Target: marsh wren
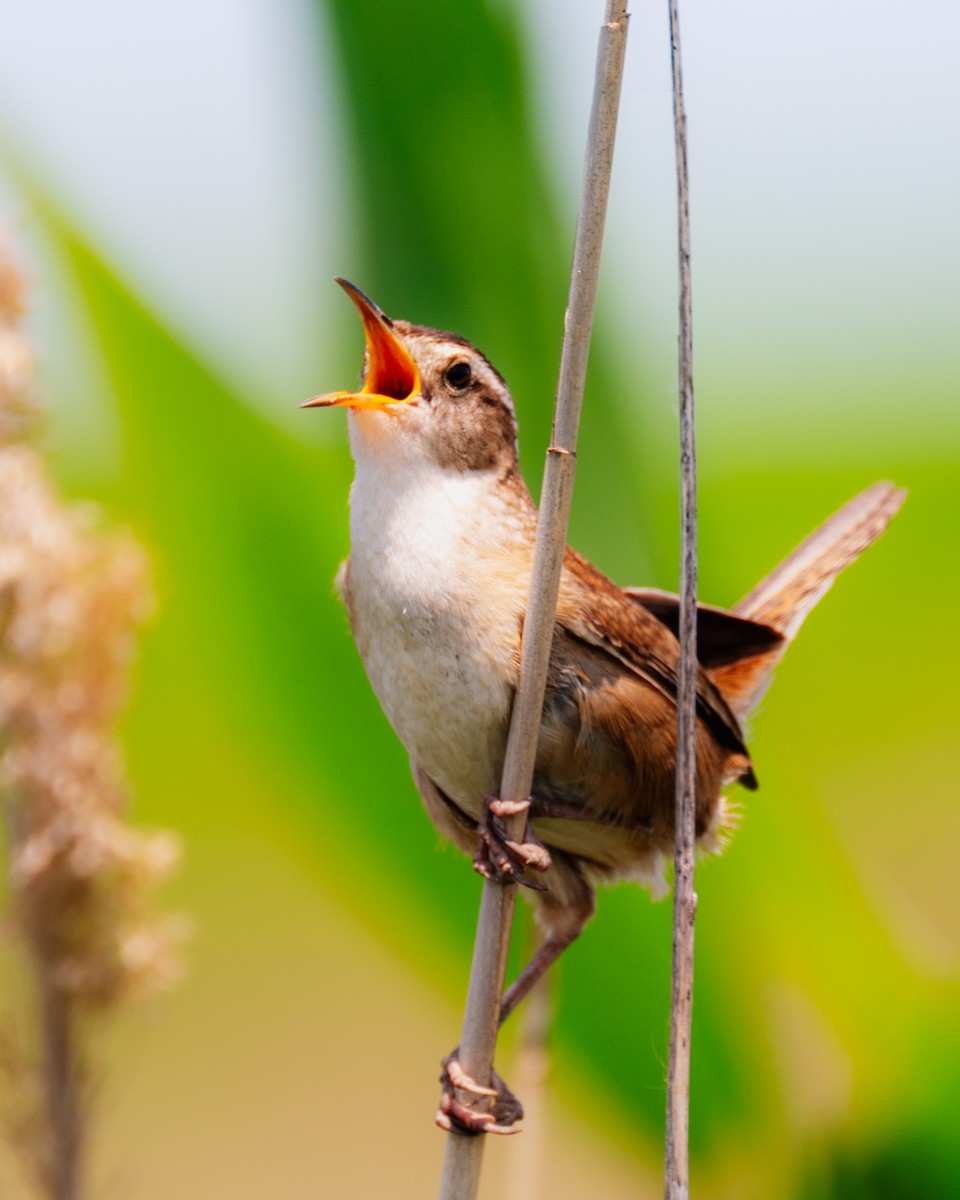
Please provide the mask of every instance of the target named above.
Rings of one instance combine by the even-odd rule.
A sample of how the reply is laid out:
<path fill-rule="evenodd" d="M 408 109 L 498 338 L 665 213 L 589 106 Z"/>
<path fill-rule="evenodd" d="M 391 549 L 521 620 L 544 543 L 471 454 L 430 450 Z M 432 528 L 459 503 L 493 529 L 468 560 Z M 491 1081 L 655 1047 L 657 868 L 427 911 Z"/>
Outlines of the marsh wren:
<path fill-rule="evenodd" d="M 374 691 L 411 759 L 413 775 L 429 816 L 440 832 L 473 857 L 476 870 L 496 880 L 529 884 L 547 940 L 502 999 L 503 1020 L 591 917 L 597 880 L 635 878 L 655 893 L 666 891 L 663 868 L 673 855 L 679 600 L 666 592 L 619 588 L 571 548 L 565 555 L 526 835 L 521 843 L 506 837 L 503 805 L 497 798 L 513 697 L 518 682 L 521 639 L 538 515 L 518 467 L 515 411 L 506 383 L 486 357 L 460 336 L 388 318 L 358 287 L 338 279 L 360 312 L 367 338 L 362 390 L 319 395 L 303 406 L 347 407 L 356 474 L 350 496 L 351 553 L 339 576 L 353 634 Z M 733 783 L 757 787 L 741 726 L 766 688 L 771 672 L 806 615 L 840 572 L 886 529 L 905 493 L 880 483 L 857 496 L 814 533 L 731 611 L 698 607 L 696 836 L 700 848 L 720 850 L 729 821 L 722 789 Z M 488 1090 L 466 1077 L 454 1058 L 445 1061 L 443 1097 L 437 1123 L 469 1132 L 504 1131 L 523 1111 L 501 1080 Z M 454 1086 L 494 1098 L 491 1113 L 477 1113 L 455 1099 Z"/>

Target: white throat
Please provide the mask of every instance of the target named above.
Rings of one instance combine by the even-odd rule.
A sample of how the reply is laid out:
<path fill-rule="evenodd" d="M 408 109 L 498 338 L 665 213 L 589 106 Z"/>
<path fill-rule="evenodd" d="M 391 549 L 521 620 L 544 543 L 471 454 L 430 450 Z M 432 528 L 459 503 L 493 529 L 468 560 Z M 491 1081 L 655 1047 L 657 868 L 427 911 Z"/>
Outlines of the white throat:
<path fill-rule="evenodd" d="M 504 493 L 494 472 L 456 470 L 401 452 L 383 439 L 353 436 L 357 472 L 351 492 L 351 550 L 348 597 L 354 635 L 376 694 L 402 742 L 435 782 L 468 811 L 476 809 L 483 794 L 497 786 L 489 771 L 500 761 L 517 666 L 522 610 L 529 584 L 530 538 L 523 514 Z"/>

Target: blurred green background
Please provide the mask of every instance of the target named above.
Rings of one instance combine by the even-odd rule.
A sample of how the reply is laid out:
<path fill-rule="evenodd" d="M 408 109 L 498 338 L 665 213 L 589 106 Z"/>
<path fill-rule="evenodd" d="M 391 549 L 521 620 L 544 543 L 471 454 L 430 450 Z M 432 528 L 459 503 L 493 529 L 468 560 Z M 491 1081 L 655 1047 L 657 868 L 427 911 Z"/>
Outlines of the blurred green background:
<path fill-rule="evenodd" d="M 186 860 L 167 900 L 196 923 L 183 984 L 113 1032 L 100 1091 L 92 1194 L 143 1198 L 432 1194 L 444 1144 L 432 1124 L 438 1058 L 457 1041 L 480 885 L 466 863 L 439 843 L 422 812 L 403 756 L 365 682 L 330 580 L 346 550 L 350 461 L 340 415 L 298 412 L 299 399 L 355 380 L 363 337 L 331 275 L 352 277 L 394 315 L 463 332 L 491 356 L 515 391 L 527 477 L 536 489 L 550 420 L 600 3 L 435 3 L 91 3 L 71 12 L 38 2 L 13 8 L 0 49 L 4 209 L 31 269 L 53 468 L 69 496 L 96 498 L 146 542 L 155 566 L 160 613 L 144 636 L 124 738 L 138 821 L 180 831 Z M 960 1195 L 960 907 L 954 862 L 959 833 L 955 617 L 960 490 L 958 166 L 942 154 L 960 98 L 949 52 L 960 18 L 933 0 L 903 15 L 817 1 L 800 11 L 690 0 L 682 10 L 691 137 L 703 599 L 731 604 L 820 520 L 875 478 L 907 485 L 911 497 L 889 533 L 835 587 L 791 651 L 751 732 L 761 791 L 743 804 L 743 824 L 726 856 L 700 870 L 692 1114 L 695 1195 L 803 1200 Z M 621 583 L 677 586 L 673 173 L 665 13 L 638 5 L 632 24 L 602 291 L 588 388 L 571 540 Z M 601 893 L 598 917 L 561 965 L 546 1126 L 488 1148 L 485 1194 L 504 1195 L 519 1156 L 540 1154 L 542 1195 L 658 1196 L 669 990 L 670 908 L 627 886 Z"/>

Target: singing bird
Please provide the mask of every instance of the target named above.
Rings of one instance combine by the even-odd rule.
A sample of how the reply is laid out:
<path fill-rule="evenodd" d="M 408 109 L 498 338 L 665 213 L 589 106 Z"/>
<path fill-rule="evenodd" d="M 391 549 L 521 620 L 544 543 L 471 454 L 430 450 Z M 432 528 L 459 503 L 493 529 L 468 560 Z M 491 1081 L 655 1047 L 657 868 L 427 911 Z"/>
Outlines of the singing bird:
<path fill-rule="evenodd" d="M 350 496 L 351 552 L 338 577 L 354 637 L 375 694 L 411 759 L 413 776 L 428 814 L 441 833 L 474 858 L 474 868 L 493 879 L 529 884 L 546 937 L 541 949 L 502 998 L 501 1022 L 580 932 L 594 910 L 596 882 L 630 877 L 661 893 L 674 839 L 678 600 L 667 592 L 618 587 L 573 549 L 566 549 L 525 840 L 512 841 L 503 824 L 510 808 L 497 799 L 512 702 L 518 681 L 521 640 L 538 514 L 519 470 L 514 406 L 505 381 L 485 356 L 461 336 L 388 318 L 361 290 L 341 278 L 363 321 L 366 340 L 363 388 L 314 397 L 303 406 L 346 407 L 356 473 Z M 730 612 L 702 605 L 698 609 L 696 832 L 699 847 L 719 851 L 731 821 L 723 790 L 732 783 L 757 787 L 741 726 L 763 694 L 773 669 L 804 619 L 841 571 L 881 534 L 903 501 L 904 493 L 880 482 L 853 499 L 808 538 Z M 501 1079 L 489 1090 L 466 1077 L 455 1057 L 445 1061 L 439 1124 L 468 1132 L 505 1131 L 523 1112 Z M 457 1100 L 454 1086 L 493 1098 L 492 1111 L 479 1113 Z"/>

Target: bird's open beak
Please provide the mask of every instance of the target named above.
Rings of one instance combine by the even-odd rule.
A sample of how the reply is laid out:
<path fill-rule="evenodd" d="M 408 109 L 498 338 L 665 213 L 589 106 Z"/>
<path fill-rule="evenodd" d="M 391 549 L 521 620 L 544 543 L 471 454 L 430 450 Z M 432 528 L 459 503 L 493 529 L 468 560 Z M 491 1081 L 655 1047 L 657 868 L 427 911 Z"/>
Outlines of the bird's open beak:
<path fill-rule="evenodd" d="M 415 402 L 419 398 L 421 386 L 418 369 L 410 354 L 392 331 L 392 322 L 369 297 L 347 280 L 338 277 L 336 281 L 346 291 L 358 309 L 364 325 L 367 347 L 367 369 L 363 388 L 358 392 L 337 392 L 314 397 L 302 403 L 300 407 L 329 406 L 344 406 L 353 409 L 381 409 L 392 405 Z"/>

